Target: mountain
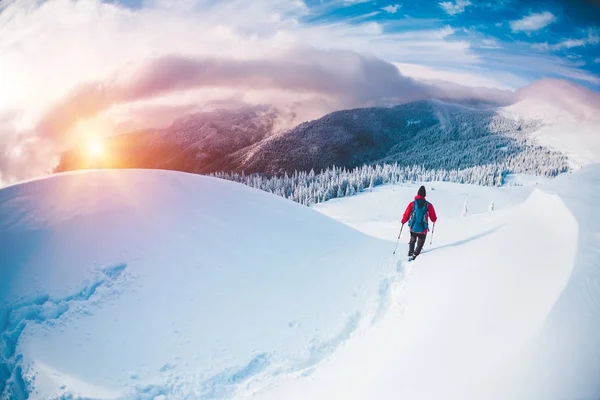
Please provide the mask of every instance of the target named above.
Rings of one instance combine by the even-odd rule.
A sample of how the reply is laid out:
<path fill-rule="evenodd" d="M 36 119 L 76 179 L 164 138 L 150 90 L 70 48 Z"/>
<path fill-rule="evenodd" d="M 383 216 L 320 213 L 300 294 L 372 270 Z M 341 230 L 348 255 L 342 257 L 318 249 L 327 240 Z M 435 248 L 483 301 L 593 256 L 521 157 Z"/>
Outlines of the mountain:
<path fill-rule="evenodd" d="M 349 168 L 374 163 L 397 163 L 404 166 L 418 165 L 430 169 L 461 169 L 490 164 L 503 165 L 509 171 L 525 166 L 520 172 L 551 174 L 565 169 L 565 162 L 559 152 L 552 153 L 528 140 L 527 135 L 540 127 L 539 121 L 504 116 L 480 103 L 473 107 L 434 100 L 425 100 L 388 108 L 380 107 L 338 111 L 283 132 L 277 132 L 276 128 L 280 115 L 276 110 L 268 108 L 198 114 L 177 121 L 167 129 L 142 132 L 110 139 L 112 158 L 107 167 L 161 168 L 200 173 L 208 173 L 217 171 L 274 174 L 290 173 L 296 170 L 319 171 L 334 166 Z M 78 150 L 66 153 L 56 171 L 76 169 L 82 164 Z"/>
<path fill-rule="evenodd" d="M 386 162 L 397 162 L 403 165 L 420 165 L 430 168 L 464 168 L 501 161 L 525 150 L 526 144 L 522 142 L 525 133 L 533 131 L 538 127 L 538 123 L 524 120 L 516 120 L 499 116 L 495 110 L 476 109 L 435 100 L 429 100 L 405 104 L 390 108 L 372 108 L 338 111 L 317 120 L 304 123 L 280 135 L 267 139 L 231 156 L 231 169 L 278 174 L 295 170 L 321 170 L 334 165 L 351 168 L 367 163 Z"/>
<path fill-rule="evenodd" d="M 281 131 L 281 126 L 289 126 L 282 113 L 272 107 L 262 106 L 195 114 L 177 120 L 170 127 L 123 135 L 108 139 L 109 157 L 100 164 L 90 165 L 79 148 L 64 154 L 56 172 L 93 167 L 150 168 L 171 169 L 197 173 L 238 172 L 279 175 L 296 171 L 324 170 L 333 166 L 349 168 L 378 163 L 397 163 L 401 166 L 419 166 L 429 169 L 455 170 L 488 165 L 500 166 L 504 171 L 553 176 L 568 169 L 600 161 L 600 94 L 572 83 L 544 78 L 512 94 L 501 93 L 500 104 L 513 103 L 504 106 L 478 101 L 462 100 L 458 101 L 424 100 L 391 107 L 376 107 L 337 111 L 315 120 L 302 123 L 291 129 Z"/>

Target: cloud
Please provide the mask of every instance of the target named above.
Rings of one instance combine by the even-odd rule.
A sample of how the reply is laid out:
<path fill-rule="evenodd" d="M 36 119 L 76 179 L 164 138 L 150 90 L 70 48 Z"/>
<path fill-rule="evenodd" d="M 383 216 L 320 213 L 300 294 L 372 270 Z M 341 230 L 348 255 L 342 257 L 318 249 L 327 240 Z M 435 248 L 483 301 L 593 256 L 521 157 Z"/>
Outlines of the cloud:
<path fill-rule="evenodd" d="M 442 69 L 415 64 L 405 63 L 394 63 L 403 75 L 422 81 L 436 82 L 441 81 L 449 82 L 467 87 L 477 87 L 494 89 L 511 90 L 515 89 L 515 87 L 508 86 L 499 80 L 495 79 L 496 74 L 492 74 L 488 71 L 484 70 L 471 69 L 455 70 Z M 507 79 L 503 75 L 502 78 Z"/>
<path fill-rule="evenodd" d="M 479 46 L 480 48 L 489 49 L 498 49 L 502 48 L 502 46 L 497 39 L 493 38 L 487 38 L 489 39 L 484 39 L 482 40 L 480 45 Z"/>
<path fill-rule="evenodd" d="M 60 141 L 65 139 L 79 120 L 93 118 L 104 111 L 128 103 L 142 101 L 178 92 L 201 89 L 227 88 L 241 92 L 263 93 L 262 102 L 273 102 L 268 93 L 285 92 L 292 102 L 307 94 L 315 94 L 330 99 L 330 108 L 322 111 L 326 112 L 342 108 L 399 103 L 435 96 L 434 89 L 402 75 L 393 65 L 374 57 L 347 51 L 321 51 L 304 47 L 276 58 L 256 60 L 239 60 L 231 58 L 195 58 L 172 55 L 160 57 L 149 62 L 132 75 L 111 77 L 108 81 L 92 82 L 81 85 L 53 107 L 41 120 L 36 129 L 43 137 Z"/>
<path fill-rule="evenodd" d="M 466 8 L 473 4 L 468 0 L 455 0 L 455 2 L 447 1 L 449 2 L 442 2 L 438 4 L 442 7 L 446 13 L 450 15 L 454 15 L 459 14 L 464 12 Z"/>
<path fill-rule="evenodd" d="M 464 98 L 506 102 L 506 94 L 499 91 L 474 90 L 457 84 L 441 85 L 434 81 L 444 80 L 470 82 L 469 86 L 496 87 L 499 83 L 464 73 L 451 73 L 411 64 L 400 64 L 400 68 L 419 81 L 404 75 L 392 64 L 372 56 L 363 55 L 350 51 L 326 51 L 309 48 L 298 48 L 274 58 L 255 60 L 241 60 L 230 58 L 185 57 L 178 55 L 163 56 L 150 61 L 133 74 L 111 76 L 110 80 L 90 82 L 80 86 L 52 108 L 42 119 L 36 130 L 47 139 L 64 140 L 79 120 L 93 118 L 104 111 L 133 103 L 146 101 L 181 92 L 203 90 L 200 97 L 206 101 L 210 99 L 210 90 L 218 89 L 222 98 L 225 92 L 232 98 L 285 106 L 277 96 L 284 93 L 289 105 L 309 96 L 314 96 L 328 99 L 318 116 L 338 109 L 403 103 L 423 99 L 440 97 L 458 99 Z M 254 93 L 249 98 L 245 93 Z"/>
<path fill-rule="evenodd" d="M 587 40 L 581 39 L 567 39 L 560 42 L 553 46 L 549 46 L 553 49 L 556 50 L 567 48 L 568 49 L 576 47 L 580 47 L 584 46 L 588 43 Z"/>
<path fill-rule="evenodd" d="M 277 0 L 266 2 L 251 2 L 240 0 L 211 1 L 205 0 L 175 2 L 170 5 L 165 2 L 148 2 L 151 6 L 134 11 L 95 0 L 53 0 L 35 8 L 31 2 L 16 0 L 0 16 L 0 63 L 2 67 L 0 78 L 0 110 L 5 106 L 26 106 L 31 119 L 35 119 L 53 102 L 64 95 L 65 90 L 80 82 L 99 79 L 126 65 L 133 65 L 148 57 L 169 53 L 249 59 L 260 58 L 298 46 L 311 46 L 324 49 L 347 48 L 360 52 L 372 53 L 387 59 L 395 58 L 410 61 L 435 59 L 441 62 L 460 63 L 477 61 L 468 43 L 451 37 L 453 31 L 445 28 L 411 30 L 409 26 L 401 32 L 386 31 L 381 23 L 360 20 L 311 23 L 302 23 L 301 19 L 309 13 L 305 4 L 299 1 Z"/>
<path fill-rule="evenodd" d="M 587 46 L 588 45 L 596 45 L 600 43 L 600 35 L 597 29 L 591 28 L 587 31 L 587 36 L 575 39 L 571 38 L 564 39 L 561 41 L 553 45 L 548 44 L 547 42 L 534 44 L 533 48 L 540 50 L 559 50 L 568 49 Z"/>
<path fill-rule="evenodd" d="M 393 5 L 389 5 L 382 8 L 382 10 L 386 11 L 388 13 L 393 14 L 397 13 L 402 6 L 401 4 L 397 4 Z"/>
<path fill-rule="evenodd" d="M 0 187 L 9 184 L 33 177 L 49 173 L 52 167 L 57 160 L 56 156 L 58 150 L 55 143 L 37 136 L 31 132 L 24 132 L 19 129 L 18 113 L 8 112 L 0 113 Z"/>
<path fill-rule="evenodd" d="M 537 31 L 542 29 L 549 25 L 557 20 L 556 16 L 555 16 L 549 11 L 538 13 L 533 13 L 521 19 L 510 22 L 510 27 L 513 32 L 524 32 L 528 33 Z"/>
<path fill-rule="evenodd" d="M 579 68 L 581 66 L 581 62 L 561 58 L 554 55 L 513 53 L 514 54 L 506 54 L 500 53 L 487 56 L 486 66 L 495 70 L 511 71 L 519 76 L 524 72 L 530 74 L 534 73 L 544 77 L 564 78 L 589 83 L 596 85 L 600 85 L 600 77 L 595 74 Z"/>
<path fill-rule="evenodd" d="M 568 110 L 571 114 L 589 117 L 596 119 L 600 118 L 600 93 L 565 80 L 561 80 L 544 78 L 534 82 L 526 87 L 522 88 L 515 93 L 518 100 L 532 100 L 541 103 L 555 104 L 562 110 Z"/>
<path fill-rule="evenodd" d="M 599 57 L 595 59 L 594 62 L 596 63 L 600 63 L 600 57 Z"/>

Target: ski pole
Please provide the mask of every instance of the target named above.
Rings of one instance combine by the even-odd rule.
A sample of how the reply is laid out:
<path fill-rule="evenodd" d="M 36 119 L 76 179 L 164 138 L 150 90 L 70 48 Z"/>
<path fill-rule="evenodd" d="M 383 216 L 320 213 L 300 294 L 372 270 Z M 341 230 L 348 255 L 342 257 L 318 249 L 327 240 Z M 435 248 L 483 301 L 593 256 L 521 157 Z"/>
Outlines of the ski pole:
<path fill-rule="evenodd" d="M 395 255 L 399 242 L 402 232 L 404 224 L 402 224 L 399 235 L 397 241 L 395 249 L 393 253 L 393 255 Z"/>
<path fill-rule="evenodd" d="M 430 247 L 432 247 L 433 235 L 434 235 L 435 225 L 435 221 L 433 224 L 431 235 L 430 243 Z"/>

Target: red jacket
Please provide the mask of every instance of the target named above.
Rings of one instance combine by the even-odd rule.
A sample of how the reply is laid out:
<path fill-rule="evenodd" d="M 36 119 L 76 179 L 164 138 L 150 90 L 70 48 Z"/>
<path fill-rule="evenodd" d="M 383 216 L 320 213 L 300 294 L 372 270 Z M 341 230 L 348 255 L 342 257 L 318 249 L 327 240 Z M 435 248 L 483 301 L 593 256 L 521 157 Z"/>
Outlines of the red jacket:
<path fill-rule="evenodd" d="M 408 204 L 408 205 L 405 211 L 401 222 L 403 224 L 407 223 L 413 210 L 414 205 L 414 201 L 413 201 Z M 437 217 L 435 211 L 435 210 L 432 204 L 428 202 L 428 216 L 431 221 L 435 223 L 437 221 Z M 421 199 L 425 199 L 424 197 L 416 195 L 414 199 L 416 200 Z M 423 233 L 427 233 L 427 229 L 426 231 Z"/>

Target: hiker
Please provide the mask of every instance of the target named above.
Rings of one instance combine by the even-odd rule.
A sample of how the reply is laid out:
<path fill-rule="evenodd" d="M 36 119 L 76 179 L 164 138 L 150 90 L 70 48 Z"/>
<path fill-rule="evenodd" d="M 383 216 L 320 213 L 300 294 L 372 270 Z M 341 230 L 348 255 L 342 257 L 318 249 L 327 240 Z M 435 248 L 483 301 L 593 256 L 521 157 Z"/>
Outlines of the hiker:
<path fill-rule="evenodd" d="M 408 257 L 414 259 L 421 253 L 428 231 L 428 220 L 431 219 L 431 221 L 435 223 L 437 218 L 433 205 L 425 200 L 426 190 L 424 186 L 421 186 L 418 191 L 413 202 L 409 203 L 404 213 L 402 220 L 402 224 L 408 223 L 410 230 L 410 236 Z"/>

